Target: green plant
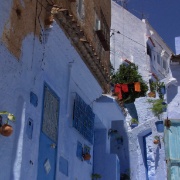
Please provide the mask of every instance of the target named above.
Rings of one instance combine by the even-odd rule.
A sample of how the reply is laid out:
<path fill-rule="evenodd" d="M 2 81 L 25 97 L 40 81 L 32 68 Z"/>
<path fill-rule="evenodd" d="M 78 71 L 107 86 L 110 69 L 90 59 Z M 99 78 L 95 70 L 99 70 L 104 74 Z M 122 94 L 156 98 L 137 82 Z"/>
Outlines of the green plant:
<path fill-rule="evenodd" d="M 15 121 L 15 116 L 12 114 L 6 111 L 2 111 L 1 110 L 0 115 L 7 115 L 6 125 L 7 124 L 9 123 L 9 119 L 11 121 Z"/>
<path fill-rule="evenodd" d="M 129 92 L 127 93 L 123 93 L 123 100 L 125 103 L 129 103 L 134 102 L 136 98 L 142 97 L 146 96 L 146 92 L 148 91 L 148 87 L 146 83 L 143 81 L 142 77 L 139 73 L 138 70 L 138 66 L 137 66 L 133 63 L 129 63 L 131 64 L 122 64 L 120 65 L 118 70 L 112 77 L 112 83 L 116 84 L 120 83 L 121 84 L 129 84 L 128 88 L 129 90 Z M 134 89 L 134 82 L 140 82 L 140 86 L 141 90 L 140 92 L 136 92 Z"/>
<path fill-rule="evenodd" d="M 162 99 L 158 99 L 154 100 L 148 100 L 149 103 L 152 103 L 152 107 L 150 108 L 155 116 L 159 118 L 160 114 L 162 114 L 164 110 L 167 106 L 163 101 Z"/>
<path fill-rule="evenodd" d="M 15 116 L 12 114 L 6 111 L 1 111 L 3 112 L 0 112 L 0 134 L 4 136 L 10 136 L 11 135 L 13 131 L 13 127 L 7 123 L 9 123 L 9 121 L 15 121 Z M 1 115 L 7 115 L 7 118 L 5 123 L 3 125 L 2 119 L 3 117 Z"/>
<path fill-rule="evenodd" d="M 159 95 L 159 96 L 160 99 L 164 99 L 164 93 L 163 95 L 161 89 L 164 87 L 165 87 L 165 86 L 164 82 L 158 82 L 160 81 L 154 82 L 151 81 L 150 84 L 150 88 L 151 92 L 153 92 L 157 91 Z"/>
<path fill-rule="evenodd" d="M 157 93 L 158 91 L 159 97 L 160 99 L 164 99 L 164 95 L 162 94 L 161 89 L 162 88 L 165 86 L 164 82 L 157 82 L 156 87 Z"/>
<path fill-rule="evenodd" d="M 102 176 L 99 174 L 95 173 L 94 172 L 91 176 L 92 179 L 97 179 L 95 180 L 100 179 L 101 179 Z"/>
<path fill-rule="evenodd" d="M 138 124 L 139 123 L 137 119 L 133 118 L 131 120 L 131 124 Z"/>
<path fill-rule="evenodd" d="M 158 136 L 154 136 L 153 144 L 154 143 L 155 144 L 159 144 L 160 142 L 160 137 Z"/>

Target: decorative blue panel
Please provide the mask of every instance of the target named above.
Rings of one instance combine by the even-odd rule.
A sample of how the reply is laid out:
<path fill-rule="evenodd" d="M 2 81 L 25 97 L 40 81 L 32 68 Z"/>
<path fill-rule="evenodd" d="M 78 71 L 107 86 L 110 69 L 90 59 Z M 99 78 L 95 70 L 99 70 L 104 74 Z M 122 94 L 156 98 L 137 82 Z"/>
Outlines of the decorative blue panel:
<path fill-rule="evenodd" d="M 68 161 L 64 158 L 61 156 L 60 155 L 59 162 L 59 171 L 65 175 L 68 176 Z"/>
<path fill-rule="evenodd" d="M 43 118 L 42 129 L 43 133 L 47 135 L 49 138 L 55 142 L 57 142 L 58 125 L 59 111 L 59 100 L 58 98 L 49 88 L 45 86 L 44 91 L 44 97 Z"/>
<path fill-rule="evenodd" d="M 27 126 L 26 129 L 26 133 L 29 139 L 32 139 L 33 129 L 33 120 L 29 118 L 26 126 Z"/>
<path fill-rule="evenodd" d="M 33 106 L 37 107 L 38 103 L 38 98 L 36 94 L 32 92 L 30 92 L 30 102 Z"/>
<path fill-rule="evenodd" d="M 77 147 L 76 156 L 81 160 L 83 160 L 83 155 L 82 157 L 83 153 L 83 148 L 81 143 L 79 142 L 77 142 Z"/>
<path fill-rule="evenodd" d="M 75 102 L 74 107 L 73 125 L 83 136 L 86 139 L 91 143 L 93 143 L 94 127 L 94 120 L 95 116 L 90 106 L 85 103 L 80 96 L 76 94 Z"/>

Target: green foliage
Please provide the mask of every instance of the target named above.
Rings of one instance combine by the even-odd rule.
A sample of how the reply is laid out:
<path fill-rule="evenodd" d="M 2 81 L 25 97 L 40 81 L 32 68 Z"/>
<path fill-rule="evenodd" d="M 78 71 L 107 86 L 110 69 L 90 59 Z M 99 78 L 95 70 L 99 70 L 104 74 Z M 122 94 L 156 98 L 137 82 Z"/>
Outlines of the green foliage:
<path fill-rule="evenodd" d="M 95 173 L 94 172 L 91 176 L 92 179 L 97 179 L 95 180 L 100 179 L 101 179 L 102 176 L 99 174 Z"/>
<path fill-rule="evenodd" d="M 164 82 L 160 82 L 159 81 L 155 82 L 151 82 L 150 84 L 150 88 L 151 92 L 153 92 L 157 91 L 159 95 L 159 97 L 160 99 L 164 99 L 164 96 L 161 92 L 161 87 L 162 89 L 165 85 Z"/>
<path fill-rule="evenodd" d="M 152 105 L 151 109 L 154 115 L 159 118 L 159 115 L 164 112 L 162 111 L 168 106 L 165 104 L 163 104 L 163 99 L 158 99 L 154 100 L 148 100 L 149 103 L 152 103 Z"/>
<path fill-rule="evenodd" d="M 131 84 L 132 82 L 132 86 L 129 86 L 129 92 L 127 93 L 123 93 L 123 100 L 125 103 L 129 103 L 134 102 L 136 98 L 142 97 L 146 96 L 146 92 L 148 91 L 148 87 L 146 83 L 143 81 L 142 77 L 139 73 L 138 70 L 138 66 L 137 66 L 133 63 L 132 63 L 128 65 L 124 64 L 121 64 L 118 70 L 112 77 L 112 83 L 117 84 L 117 83 L 124 84 Z M 140 82 L 140 84 L 141 92 L 138 92 L 134 91 L 134 82 Z"/>
<path fill-rule="evenodd" d="M 133 118 L 131 120 L 131 124 L 138 124 L 139 123 L 137 119 Z"/>
<path fill-rule="evenodd" d="M 154 136 L 154 139 L 159 140 L 160 139 L 159 136 Z"/>
<path fill-rule="evenodd" d="M 12 114 L 6 111 L 2 111 L 1 110 L 0 115 L 7 115 L 7 124 L 9 120 L 11 121 L 15 121 L 15 116 Z"/>

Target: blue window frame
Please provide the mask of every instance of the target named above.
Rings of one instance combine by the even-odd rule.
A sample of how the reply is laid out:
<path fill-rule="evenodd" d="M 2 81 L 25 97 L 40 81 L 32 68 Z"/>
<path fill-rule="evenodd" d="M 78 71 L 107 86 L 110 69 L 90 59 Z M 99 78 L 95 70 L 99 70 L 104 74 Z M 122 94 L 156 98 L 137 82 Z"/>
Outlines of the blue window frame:
<path fill-rule="evenodd" d="M 95 116 L 93 112 L 91 107 L 84 102 L 81 97 L 77 94 L 76 95 L 76 96 L 74 104 L 73 121 L 73 127 L 79 131 L 82 136 L 86 139 L 92 144 L 93 144 L 94 128 L 94 120 Z"/>

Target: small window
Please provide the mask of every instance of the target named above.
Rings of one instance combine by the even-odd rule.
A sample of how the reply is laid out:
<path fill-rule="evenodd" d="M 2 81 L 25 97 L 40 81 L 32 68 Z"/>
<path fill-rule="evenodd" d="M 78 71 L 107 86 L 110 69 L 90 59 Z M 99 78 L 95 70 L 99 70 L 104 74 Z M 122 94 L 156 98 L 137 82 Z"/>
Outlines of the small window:
<path fill-rule="evenodd" d="M 101 30 L 101 23 L 100 19 L 96 13 L 95 11 L 95 23 L 94 27 L 95 31 Z"/>

